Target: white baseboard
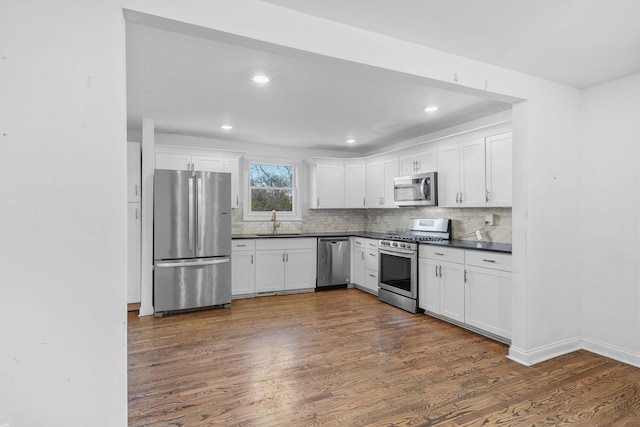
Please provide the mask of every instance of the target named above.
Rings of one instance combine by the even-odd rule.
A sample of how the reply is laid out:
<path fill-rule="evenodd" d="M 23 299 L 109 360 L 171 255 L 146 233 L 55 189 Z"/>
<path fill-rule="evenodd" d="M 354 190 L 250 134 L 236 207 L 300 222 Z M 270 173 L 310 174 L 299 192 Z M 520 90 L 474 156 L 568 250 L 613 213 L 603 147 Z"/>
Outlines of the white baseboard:
<path fill-rule="evenodd" d="M 633 366 L 640 367 L 640 354 L 636 352 L 631 351 L 614 346 L 589 339 L 584 339 L 582 347 L 586 350 L 596 354 L 616 360 Z"/>
<path fill-rule="evenodd" d="M 543 346 L 527 351 L 517 348 L 512 345 L 509 349 L 509 359 L 526 366 L 530 366 L 550 359 L 582 349 L 582 340 L 578 338 L 573 338 Z"/>
<path fill-rule="evenodd" d="M 154 310 L 153 306 L 144 306 L 142 304 L 139 310 L 139 317 L 146 316 L 150 316 L 154 314 Z"/>

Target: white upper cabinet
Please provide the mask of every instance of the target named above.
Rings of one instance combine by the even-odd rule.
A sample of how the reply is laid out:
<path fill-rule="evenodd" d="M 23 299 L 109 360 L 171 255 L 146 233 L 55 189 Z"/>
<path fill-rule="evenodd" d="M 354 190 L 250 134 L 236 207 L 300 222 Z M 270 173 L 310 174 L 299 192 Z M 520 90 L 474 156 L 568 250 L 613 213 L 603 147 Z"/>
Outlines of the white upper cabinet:
<path fill-rule="evenodd" d="M 192 169 L 197 171 L 220 172 L 224 172 L 224 158 L 216 156 L 192 156 Z"/>
<path fill-rule="evenodd" d="M 141 188 L 141 148 L 139 143 L 133 142 L 128 142 L 127 157 L 127 202 L 140 202 Z"/>
<path fill-rule="evenodd" d="M 353 162 L 353 163 L 346 161 L 344 168 L 344 208 L 362 208 L 366 207 L 366 166 L 364 162 Z"/>
<path fill-rule="evenodd" d="M 483 138 L 461 144 L 460 149 L 460 206 L 465 207 L 482 207 L 486 206 L 485 182 L 485 141 Z"/>
<path fill-rule="evenodd" d="M 312 197 L 310 202 L 311 208 L 343 208 L 345 204 L 344 191 L 345 193 L 344 166 L 342 163 L 318 163 L 312 166 L 311 173 Z"/>
<path fill-rule="evenodd" d="M 437 150 L 431 148 L 430 150 L 404 156 L 399 158 L 399 176 L 405 176 L 420 173 L 432 172 L 437 171 Z"/>
<path fill-rule="evenodd" d="M 502 134 L 493 136 L 486 138 L 486 194 L 487 206 L 496 207 L 512 207 L 512 132 Z"/>
<path fill-rule="evenodd" d="M 155 152 L 155 169 L 183 170 L 188 170 L 214 172 L 226 172 L 231 173 L 231 205 L 233 209 L 239 207 L 239 156 L 228 157 L 221 155 L 193 155 L 182 153 L 160 152 Z"/>
<path fill-rule="evenodd" d="M 390 208 L 395 207 L 394 202 L 394 179 L 398 174 L 398 158 L 374 161 L 367 164 L 367 169 L 366 174 L 367 178 L 366 205 L 369 208 Z"/>
<path fill-rule="evenodd" d="M 439 148 L 437 159 L 438 163 L 437 167 L 438 173 L 438 206 L 445 207 L 459 207 L 460 187 L 460 150 L 459 145 L 452 145 Z"/>
<path fill-rule="evenodd" d="M 155 153 L 155 169 L 182 170 L 191 170 L 191 158 L 192 156 L 184 154 L 168 153 Z"/>

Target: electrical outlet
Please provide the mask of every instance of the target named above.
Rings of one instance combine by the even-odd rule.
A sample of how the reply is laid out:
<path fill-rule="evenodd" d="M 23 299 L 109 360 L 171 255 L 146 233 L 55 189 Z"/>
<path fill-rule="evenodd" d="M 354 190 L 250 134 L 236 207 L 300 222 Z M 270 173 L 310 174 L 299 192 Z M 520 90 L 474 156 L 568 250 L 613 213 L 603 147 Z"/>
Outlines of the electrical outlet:
<path fill-rule="evenodd" d="M 488 225 L 493 226 L 494 224 L 494 214 L 490 213 L 487 213 L 485 216 L 485 225 Z"/>
<path fill-rule="evenodd" d="M 477 230 L 475 234 L 476 234 L 477 240 L 482 240 L 482 235 L 480 231 L 481 230 Z"/>

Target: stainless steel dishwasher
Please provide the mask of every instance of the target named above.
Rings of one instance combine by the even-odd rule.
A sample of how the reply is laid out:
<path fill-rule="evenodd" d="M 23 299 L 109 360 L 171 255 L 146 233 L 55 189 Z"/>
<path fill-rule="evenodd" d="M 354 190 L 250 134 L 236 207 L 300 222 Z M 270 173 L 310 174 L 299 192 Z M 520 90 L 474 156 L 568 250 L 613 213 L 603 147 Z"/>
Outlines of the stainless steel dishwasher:
<path fill-rule="evenodd" d="M 349 282 L 350 270 L 350 245 L 348 237 L 337 237 L 335 238 L 319 238 L 317 252 L 318 256 L 317 263 L 317 288 L 343 287 Z"/>

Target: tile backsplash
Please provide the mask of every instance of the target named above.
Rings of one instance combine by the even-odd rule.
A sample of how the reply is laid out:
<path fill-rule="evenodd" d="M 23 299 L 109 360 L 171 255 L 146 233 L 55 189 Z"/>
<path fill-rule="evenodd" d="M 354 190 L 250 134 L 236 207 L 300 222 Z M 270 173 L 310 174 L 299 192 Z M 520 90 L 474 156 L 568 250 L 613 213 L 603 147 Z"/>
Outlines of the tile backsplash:
<path fill-rule="evenodd" d="M 407 224 L 411 218 L 452 218 L 452 239 L 467 240 L 477 240 L 475 232 L 480 229 L 482 240 L 501 243 L 511 243 L 512 230 L 511 215 L 511 208 L 464 208 L 410 207 L 394 209 L 309 209 L 307 205 L 302 212 L 303 221 L 279 221 L 281 224 L 278 230 L 279 234 L 294 233 L 319 232 L 353 232 L 364 231 L 384 233 L 403 233 L 407 231 Z M 268 221 L 243 221 L 242 207 L 233 210 L 232 229 L 232 234 L 246 234 L 267 233 L 271 231 L 273 225 Z M 485 215 L 489 213 L 493 214 L 494 226 L 484 226 Z"/>

